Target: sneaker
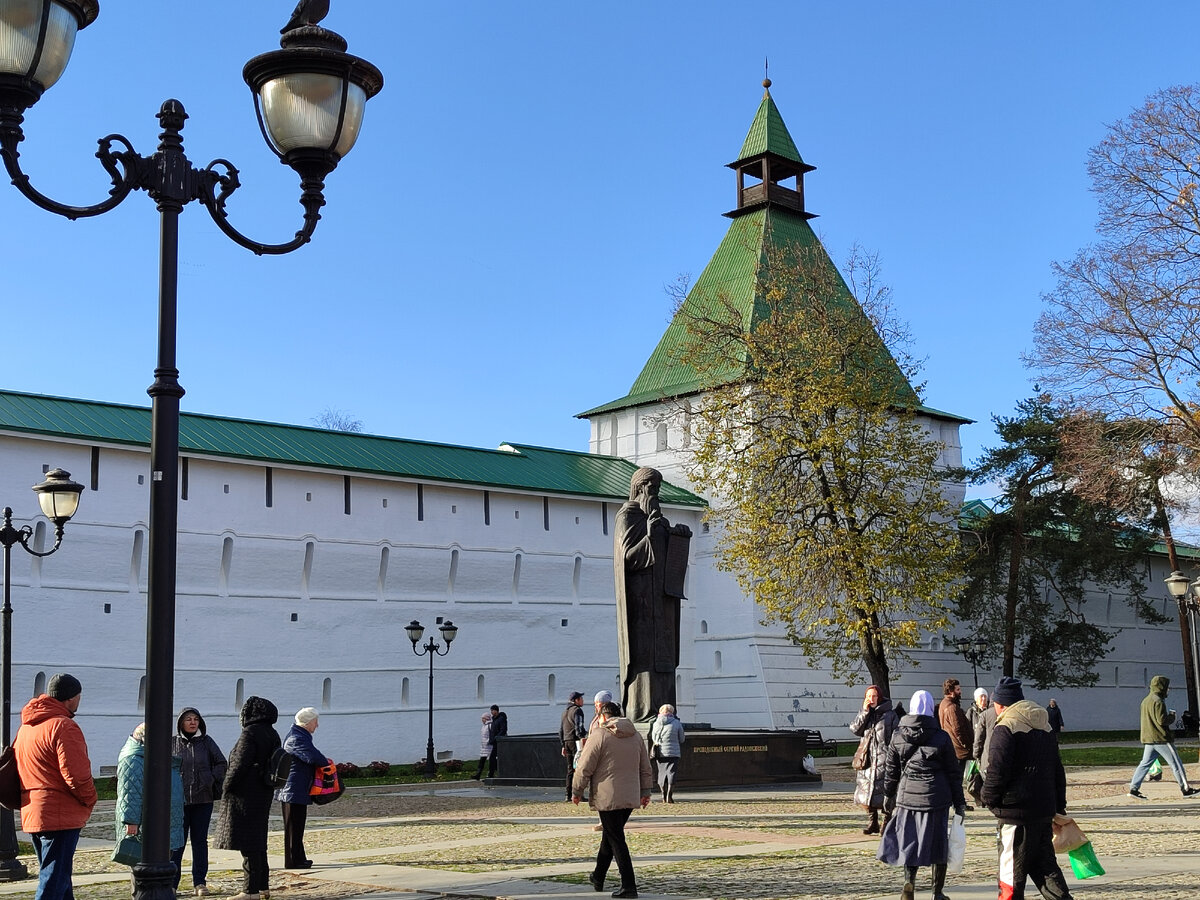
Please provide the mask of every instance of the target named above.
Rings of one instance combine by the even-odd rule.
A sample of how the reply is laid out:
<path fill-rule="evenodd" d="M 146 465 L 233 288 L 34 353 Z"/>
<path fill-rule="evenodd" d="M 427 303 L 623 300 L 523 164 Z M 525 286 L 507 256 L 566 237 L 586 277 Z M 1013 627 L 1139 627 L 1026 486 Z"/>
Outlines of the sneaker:
<path fill-rule="evenodd" d="M 1149 798 L 1138 790 L 1134 789 L 1129 789 L 1127 796 L 1135 798 L 1145 800 Z"/>
<path fill-rule="evenodd" d="M 196 896 L 200 897 L 207 896 L 209 892 L 205 884 L 201 884 L 196 886 L 194 892 Z"/>
<path fill-rule="evenodd" d="M 1188 787 L 1181 792 L 1184 797 L 1189 797 L 1195 795 L 1200 792 L 1200 788 Z"/>

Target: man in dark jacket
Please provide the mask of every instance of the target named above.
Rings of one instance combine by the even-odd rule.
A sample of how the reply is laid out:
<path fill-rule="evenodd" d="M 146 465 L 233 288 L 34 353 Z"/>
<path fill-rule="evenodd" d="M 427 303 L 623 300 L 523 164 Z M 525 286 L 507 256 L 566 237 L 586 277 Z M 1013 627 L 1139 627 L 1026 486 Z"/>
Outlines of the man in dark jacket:
<path fill-rule="evenodd" d="M 496 738 L 506 736 L 508 730 L 506 713 L 500 710 L 498 706 L 494 704 L 490 707 L 491 719 L 491 734 L 492 738 L 491 751 L 488 758 L 488 779 L 496 777 L 498 753 L 498 745 Z"/>
<path fill-rule="evenodd" d="M 569 697 L 569 702 L 561 717 L 560 729 L 561 751 L 567 762 L 566 781 L 566 802 L 572 802 L 572 783 L 575 771 L 575 757 L 580 741 L 586 740 L 587 732 L 583 710 L 583 693 L 574 690 Z"/>
<path fill-rule="evenodd" d="M 1070 900 L 1071 896 L 1055 856 L 1052 824 L 1055 813 L 1066 813 L 1066 780 L 1056 738 L 1050 729 L 1046 709 L 1024 699 L 1022 683 L 1018 679 L 1003 676 L 991 696 L 997 715 L 982 792 L 983 802 L 997 818 L 999 830 L 999 896 L 1005 900 L 1024 900 L 1026 879 L 1031 878 L 1043 896 L 1049 900 Z"/>
<path fill-rule="evenodd" d="M 944 697 L 938 707 L 938 718 L 940 727 L 950 736 L 959 765 L 961 782 L 968 760 L 972 757 L 973 737 L 973 729 L 969 720 L 961 707 L 961 685 L 957 679 L 949 678 L 944 681 L 943 688 Z M 968 805 L 967 810 L 974 809 Z"/>
<path fill-rule="evenodd" d="M 1132 797 L 1147 799 L 1140 791 L 1140 786 L 1145 779 L 1155 758 L 1160 758 L 1172 768 L 1183 796 L 1193 796 L 1198 790 L 1189 785 L 1185 769 L 1175 749 L 1172 724 L 1175 720 L 1175 711 L 1166 709 L 1165 699 L 1169 691 L 1169 680 L 1166 676 L 1156 675 L 1151 680 L 1150 691 L 1140 705 L 1140 739 L 1144 746 L 1143 758 L 1135 770 L 1128 793 Z"/>

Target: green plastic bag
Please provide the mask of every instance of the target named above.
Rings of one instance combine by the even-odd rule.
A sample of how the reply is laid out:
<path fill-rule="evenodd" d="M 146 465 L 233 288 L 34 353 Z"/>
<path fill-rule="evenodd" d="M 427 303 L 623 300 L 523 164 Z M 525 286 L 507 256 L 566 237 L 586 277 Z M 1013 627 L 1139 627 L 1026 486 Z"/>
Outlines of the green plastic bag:
<path fill-rule="evenodd" d="M 1105 874 L 1105 870 L 1099 862 L 1095 854 L 1092 843 L 1088 842 L 1068 852 L 1068 856 L 1072 870 L 1076 878 L 1082 880 L 1103 875 Z"/>
<path fill-rule="evenodd" d="M 1149 777 L 1153 779 L 1162 774 L 1162 765 L 1160 759 L 1156 757 L 1151 764 L 1149 771 Z"/>

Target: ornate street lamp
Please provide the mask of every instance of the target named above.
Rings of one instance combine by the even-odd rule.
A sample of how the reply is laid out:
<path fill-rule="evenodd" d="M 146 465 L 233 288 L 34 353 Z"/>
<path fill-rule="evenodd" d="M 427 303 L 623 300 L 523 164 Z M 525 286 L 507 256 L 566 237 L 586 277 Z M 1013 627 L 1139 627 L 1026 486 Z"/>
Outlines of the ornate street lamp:
<path fill-rule="evenodd" d="M 955 639 L 956 651 L 966 660 L 970 662 L 972 666 L 974 686 L 977 690 L 979 686 L 977 668 L 986 657 L 988 648 L 987 642 L 981 638 L 969 639 L 960 637 Z"/>
<path fill-rule="evenodd" d="M 424 635 L 424 627 L 414 619 L 405 629 L 413 647 L 413 651 L 417 656 L 429 655 L 429 676 L 428 739 L 425 763 L 425 774 L 432 779 L 436 774 L 436 764 L 434 754 L 433 728 L 434 656 L 447 656 L 451 644 L 457 635 L 459 629 L 448 620 L 438 628 L 445 643 L 445 650 L 431 637 L 421 651 L 417 651 L 417 645 Z"/>
<path fill-rule="evenodd" d="M 0 724 L 0 745 L 7 747 L 11 742 L 11 669 L 12 665 L 11 642 L 11 547 L 19 544 L 25 551 L 38 558 L 52 555 L 61 545 L 65 525 L 77 510 L 83 485 L 71 481 L 69 473 L 56 467 L 47 473 L 45 481 L 33 487 L 43 512 L 55 526 L 55 542 L 49 550 L 43 551 L 29 544 L 35 530 L 27 525 L 17 528 L 12 525 L 12 508 L 3 508 L 3 523 L 0 527 L 0 542 L 3 546 L 3 605 L 0 609 L 0 636 L 3 646 L 0 662 L 0 703 L 3 720 Z M 18 848 L 13 812 L 0 807 L 0 881 L 15 881 L 27 877 L 28 871 L 18 858 Z"/>
<path fill-rule="evenodd" d="M 307 14 L 323 4 L 302 3 L 280 40 L 280 49 L 257 57 L 246 64 L 242 75 L 254 93 L 256 111 L 269 147 L 300 176 L 303 225 L 290 240 L 272 245 L 245 237 L 228 222 L 226 203 L 240 185 L 238 170 L 224 158 L 197 169 L 185 156 L 181 132 L 188 115 L 179 100 L 166 100 L 157 115 L 162 129 L 155 154 L 140 157 L 126 137 L 115 133 L 100 139 L 97 156 L 112 182 L 107 198 L 91 206 L 69 206 L 46 197 L 31 186 L 19 163 L 23 115 L 63 75 L 78 31 L 93 23 L 99 12 L 98 0 L 0 0 L 0 155 L 15 187 L 38 207 L 71 219 L 95 216 L 115 208 L 134 191 L 144 190 L 155 202 L 161 218 L 157 363 L 152 387 L 151 470 L 147 615 L 145 808 L 142 863 L 134 868 L 136 900 L 167 900 L 174 897 L 169 841 L 170 753 L 173 713 L 176 537 L 178 502 L 179 402 L 183 393 L 176 366 L 176 320 L 178 277 L 178 219 L 184 205 L 199 200 L 224 234 L 257 254 L 285 254 L 310 241 L 324 204 L 324 179 L 353 145 L 360 130 L 365 102 L 382 89 L 383 77 L 375 66 L 346 52 L 346 41 L 317 24 L 325 11 Z"/>

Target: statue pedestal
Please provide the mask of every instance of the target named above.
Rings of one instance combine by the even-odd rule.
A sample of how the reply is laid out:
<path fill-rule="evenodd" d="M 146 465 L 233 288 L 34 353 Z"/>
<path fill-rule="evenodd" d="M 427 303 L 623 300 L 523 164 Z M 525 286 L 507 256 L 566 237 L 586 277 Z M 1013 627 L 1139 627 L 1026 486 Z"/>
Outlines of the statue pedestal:
<path fill-rule="evenodd" d="M 685 741 L 677 771 L 678 788 L 732 786 L 786 783 L 821 783 L 821 776 L 808 773 L 803 766 L 803 757 L 817 749 L 803 732 L 715 729 L 685 725 Z M 552 734 L 510 735 L 499 739 L 497 777 L 487 783 L 506 785 L 561 785 L 565 788 L 566 764 L 557 735 Z M 638 723 L 639 732 L 647 735 L 650 723 Z"/>

